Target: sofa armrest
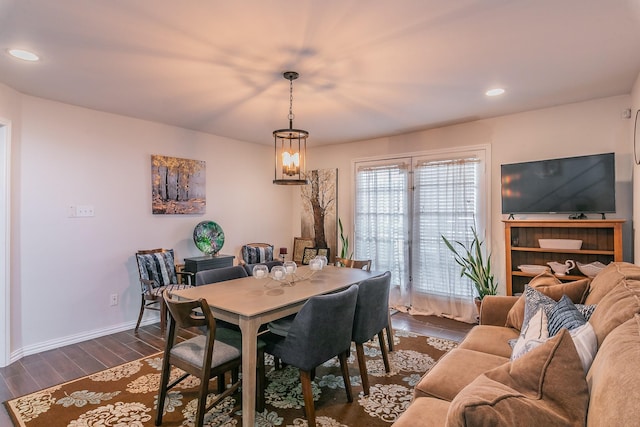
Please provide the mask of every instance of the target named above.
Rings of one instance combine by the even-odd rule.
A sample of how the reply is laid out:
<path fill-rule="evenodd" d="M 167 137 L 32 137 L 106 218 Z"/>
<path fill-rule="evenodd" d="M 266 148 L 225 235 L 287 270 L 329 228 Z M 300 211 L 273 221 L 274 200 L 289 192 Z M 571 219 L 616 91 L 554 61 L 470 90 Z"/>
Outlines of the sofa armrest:
<path fill-rule="evenodd" d="M 505 326 L 508 312 L 519 298 L 516 296 L 485 296 L 482 301 L 480 313 L 480 324 L 484 325 Z"/>

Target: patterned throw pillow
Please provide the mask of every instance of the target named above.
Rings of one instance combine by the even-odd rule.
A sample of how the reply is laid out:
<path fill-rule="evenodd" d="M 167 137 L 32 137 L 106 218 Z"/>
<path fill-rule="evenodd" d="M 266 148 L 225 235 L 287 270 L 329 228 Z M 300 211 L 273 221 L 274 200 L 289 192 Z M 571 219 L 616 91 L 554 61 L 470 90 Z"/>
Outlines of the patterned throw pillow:
<path fill-rule="evenodd" d="M 260 246 L 244 245 L 242 248 L 242 254 L 244 261 L 248 264 L 265 263 L 263 262 L 273 261 L 273 246 Z"/>
<path fill-rule="evenodd" d="M 147 280 L 153 280 L 156 288 L 158 287 L 177 283 L 173 250 L 169 250 L 164 252 L 158 252 L 150 254 L 138 254 L 137 256 L 140 275 L 141 278 Z"/>
<path fill-rule="evenodd" d="M 526 325 L 528 324 L 532 316 L 541 308 L 548 313 L 548 309 L 556 305 L 556 301 L 532 287 L 528 285 L 525 285 L 524 296 L 525 300 L 524 317 L 521 330 L 524 330 Z"/>
<path fill-rule="evenodd" d="M 538 308 L 537 312 L 533 315 L 527 324 L 523 326 L 521 334 L 513 347 L 512 354 L 510 360 L 515 360 L 532 350 L 534 348 L 545 342 L 549 338 L 548 327 L 548 322 L 546 313 L 544 309 Z"/>
<path fill-rule="evenodd" d="M 584 316 L 580 312 L 569 298 L 566 295 L 561 298 L 559 302 L 552 307 L 544 308 L 547 312 L 549 337 L 555 336 L 562 328 L 566 328 L 570 331 L 581 326 L 587 322 Z"/>
<path fill-rule="evenodd" d="M 588 305 L 582 304 L 575 304 L 576 307 L 588 322 L 595 309 L 597 305 L 595 304 Z"/>

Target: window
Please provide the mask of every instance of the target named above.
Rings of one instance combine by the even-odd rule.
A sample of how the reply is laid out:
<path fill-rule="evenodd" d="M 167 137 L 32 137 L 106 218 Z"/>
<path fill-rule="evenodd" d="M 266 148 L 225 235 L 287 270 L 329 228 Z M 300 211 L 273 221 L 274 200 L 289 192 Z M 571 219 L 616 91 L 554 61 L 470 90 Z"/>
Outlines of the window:
<path fill-rule="evenodd" d="M 466 151 L 442 152 L 387 160 L 355 162 L 355 258 L 373 259 L 373 269 L 392 272 L 392 286 L 398 287 L 391 305 L 404 305 L 417 312 L 442 315 L 469 321 L 475 321 L 474 289 L 468 278 L 460 278 L 460 269 L 440 236 L 467 243 L 472 239 L 471 227 L 475 225 L 481 234 L 486 228 L 486 210 L 489 191 L 488 180 L 485 173 L 488 147 Z"/>

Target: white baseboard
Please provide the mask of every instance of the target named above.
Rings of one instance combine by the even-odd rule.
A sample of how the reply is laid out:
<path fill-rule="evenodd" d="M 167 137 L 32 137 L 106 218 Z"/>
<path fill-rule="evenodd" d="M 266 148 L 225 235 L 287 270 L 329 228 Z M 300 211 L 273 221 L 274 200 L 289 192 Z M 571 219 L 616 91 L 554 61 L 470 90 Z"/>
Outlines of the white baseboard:
<path fill-rule="evenodd" d="M 132 321 L 101 329 L 94 330 L 72 335 L 58 339 L 42 342 L 34 345 L 26 346 L 20 349 L 11 352 L 9 364 L 13 363 L 26 356 L 81 342 L 120 332 L 134 329 L 137 321 Z M 141 326 L 157 323 L 159 319 L 151 316 L 141 322 Z"/>

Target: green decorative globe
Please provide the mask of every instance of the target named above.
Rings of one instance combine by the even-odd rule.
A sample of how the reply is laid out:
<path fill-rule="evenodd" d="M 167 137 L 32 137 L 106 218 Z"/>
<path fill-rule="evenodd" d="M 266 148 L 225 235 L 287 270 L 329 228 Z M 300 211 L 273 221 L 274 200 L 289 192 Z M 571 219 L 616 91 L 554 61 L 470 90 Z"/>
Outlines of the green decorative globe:
<path fill-rule="evenodd" d="M 212 221 L 203 221 L 198 223 L 194 229 L 193 236 L 194 242 L 197 248 L 205 254 L 208 255 L 214 255 L 218 253 L 224 244 L 225 238 L 222 228 L 216 223 Z"/>

